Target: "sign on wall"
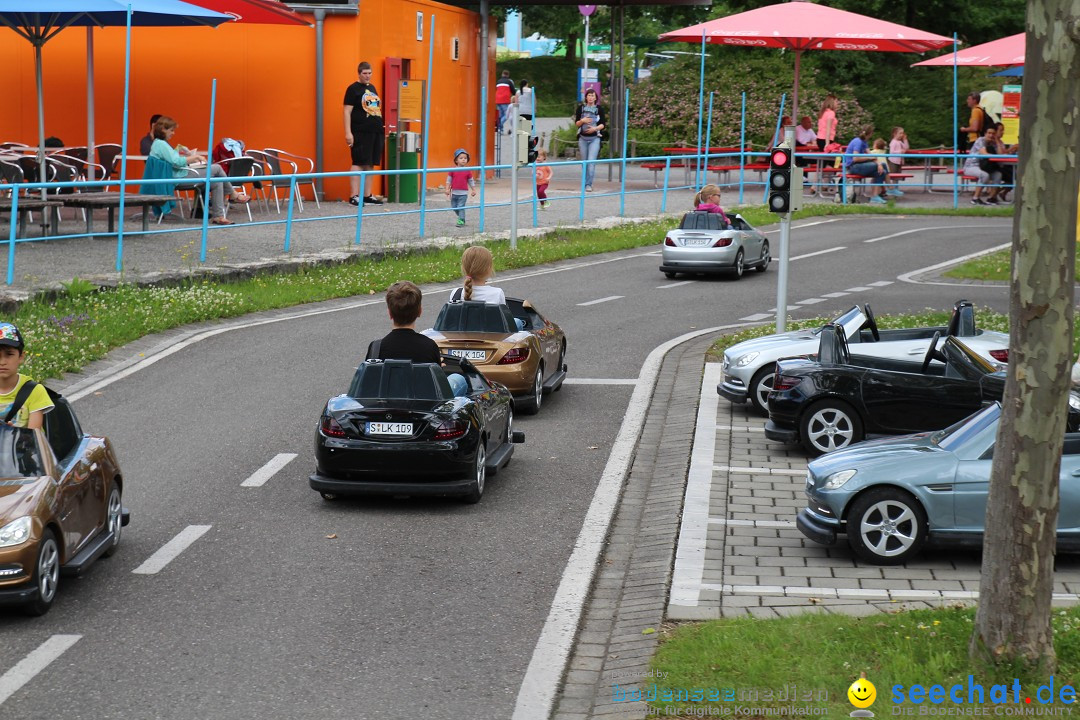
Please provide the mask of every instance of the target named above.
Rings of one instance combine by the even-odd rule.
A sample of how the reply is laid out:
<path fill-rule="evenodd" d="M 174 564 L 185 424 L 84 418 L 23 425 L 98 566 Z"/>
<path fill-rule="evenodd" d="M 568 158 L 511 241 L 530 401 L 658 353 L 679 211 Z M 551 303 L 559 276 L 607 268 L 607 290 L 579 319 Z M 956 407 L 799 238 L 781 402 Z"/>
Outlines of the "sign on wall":
<path fill-rule="evenodd" d="M 423 34 L 424 16 L 423 12 L 418 11 L 416 14 L 416 41 L 423 41 Z"/>
<path fill-rule="evenodd" d="M 422 122 L 423 115 L 424 81 L 420 80 L 404 80 L 399 80 L 399 99 L 398 122 Z"/>
<path fill-rule="evenodd" d="M 1019 116 L 1022 85 L 1006 85 L 1002 87 L 1003 101 L 1001 120 L 1004 126 L 1002 141 L 1007 144 L 1014 144 L 1019 142 Z"/>

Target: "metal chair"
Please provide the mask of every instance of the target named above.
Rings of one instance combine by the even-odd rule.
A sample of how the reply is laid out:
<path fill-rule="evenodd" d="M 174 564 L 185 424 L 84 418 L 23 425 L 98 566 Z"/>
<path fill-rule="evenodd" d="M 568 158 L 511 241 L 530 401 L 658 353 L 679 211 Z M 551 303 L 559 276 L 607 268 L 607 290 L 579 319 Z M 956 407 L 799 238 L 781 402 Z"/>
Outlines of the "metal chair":
<path fill-rule="evenodd" d="M 283 175 L 282 164 L 289 164 L 292 174 L 298 174 L 298 168 L 296 163 L 275 153 L 267 151 L 249 150 L 246 154 L 265 166 L 265 175 Z M 280 215 L 280 198 L 278 192 L 279 188 L 283 187 L 287 189 L 289 185 L 288 181 L 280 179 L 274 180 L 261 180 L 264 186 L 262 190 L 265 198 L 266 185 L 268 185 L 273 194 L 277 211 Z M 299 212 L 303 212 L 303 199 L 299 191 L 296 195 Z"/>
<path fill-rule="evenodd" d="M 119 144 L 109 143 L 96 145 L 96 149 L 99 166 L 104 167 L 107 173 L 102 179 L 114 179 L 116 160 L 122 153 L 122 148 Z M 109 190 L 111 186 L 105 186 L 104 190 Z"/>
<path fill-rule="evenodd" d="M 218 163 L 222 166 L 226 173 L 231 178 L 238 178 L 230 182 L 235 186 L 239 186 L 251 198 L 252 194 L 248 193 L 244 186 L 246 182 L 256 182 L 250 179 L 254 174 L 254 168 L 256 163 L 256 159 L 249 156 L 241 156 L 243 157 L 225 158 Z M 244 204 L 249 218 L 249 222 L 253 220 L 250 208 L 250 202 Z"/>
<path fill-rule="evenodd" d="M 314 173 L 315 169 L 314 161 L 310 158 L 274 148 L 267 148 L 263 151 L 271 155 L 275 155 L 282 159 L 286 159 L 292 163 L 294 168 L 303 163 L 307 163 L 307 168 L 302 172 Z M 313 197 L 316 203 L 317 207 L 321 209 L 317 188 L 313 177 L 309 177 L 308 180 L 298 181 L 297 185 L 306 184 L 310 184 L 313 190 Z"/>
<path fill-rule="evenodd" d="M 83 148 L 83 158 L 63 153 L 53 153 L 45 157 L 46 166 L 49 167 L 49 173 L 55 182 L 75 182 L 88 180 L 87 169 L 93 168 L 95 178 L 104 178 L 106 171 L 104 167 L 96 163 L 90 162 L 85 158 L 85 148 Z M 71 194 L 81 192 L 97 192 L 98 188 L 74 186 L 60 189 L 51 194 Z M 86 218 L 86 208 L 80 208 L 84 222 Z"/>

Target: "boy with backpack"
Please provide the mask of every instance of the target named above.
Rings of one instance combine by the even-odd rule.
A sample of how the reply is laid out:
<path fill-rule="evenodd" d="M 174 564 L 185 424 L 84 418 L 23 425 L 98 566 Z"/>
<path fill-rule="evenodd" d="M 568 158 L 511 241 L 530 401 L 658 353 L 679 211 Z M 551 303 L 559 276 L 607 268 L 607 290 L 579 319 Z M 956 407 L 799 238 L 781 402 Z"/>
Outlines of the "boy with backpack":
<path fill-rule="evenodd" d="M 33 429 L 43 427 L 44 414 L 52 409 L 54 404 L 43 386 L 18 372 L 25 358 L 23 336 L 14 324 L 3 322 L 0 326 L 0 416 L 6 424 Z"/>

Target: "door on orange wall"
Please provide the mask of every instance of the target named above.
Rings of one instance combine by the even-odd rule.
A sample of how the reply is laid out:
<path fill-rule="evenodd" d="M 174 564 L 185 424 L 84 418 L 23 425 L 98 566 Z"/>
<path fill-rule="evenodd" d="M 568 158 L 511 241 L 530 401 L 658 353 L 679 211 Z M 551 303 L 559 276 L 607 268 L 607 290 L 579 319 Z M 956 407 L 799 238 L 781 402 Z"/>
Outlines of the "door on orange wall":
<path fill-rule="evenodd" d="M 385 63 L 384 79 L 385 115 L 385 122 L 387 130 L 391 132 L 397 131 L 399 106 L 399 82 L 402 78 L 403 62 L 402 58 L 387 57 Z"/>

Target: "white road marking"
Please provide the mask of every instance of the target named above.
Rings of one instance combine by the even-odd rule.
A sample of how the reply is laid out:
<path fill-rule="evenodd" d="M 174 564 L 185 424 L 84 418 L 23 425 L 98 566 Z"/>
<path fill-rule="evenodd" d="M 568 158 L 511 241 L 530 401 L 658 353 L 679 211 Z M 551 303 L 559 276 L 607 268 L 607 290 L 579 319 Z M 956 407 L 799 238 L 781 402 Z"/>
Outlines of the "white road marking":
<path fill-rule="evenodd" d="M 240 321 L 209 330 L 188 331 L 173 339 L 163 346 L 152 350 L 143 357 L 132 357 L 99 374 L 67 386 L 65 394 L 69 401 L 77 401 L 156 363 L 196 343 L 228 332 L 292 320 L 345 311 L 385 303 L 385 299 L 367 299 L 342 304 L 329 308 L 322 307 L 245 321 Z M 517 280 L 660 254 L 656 252 L 642 252 L 611 258 L 569 264 L 558 267 L 500 276 L 500 285 Z M 454 283 L 437 285 L 424 289 L 430 293 L 449 292 L 459 286 Z"/>
<path fill-rule="evenodd" d="M 723 525 L 731 527 L 772 528 L 780 529 L 795 528 L 796 524 L 792 521 L 758 520 L 732 519 L 717 517 L 711 517 L 707 520 L 710 524 Z"/>
<path fill-rule="evenodd" d="M 793 261 L 812 257 L 830 253 L 846 249 L 846 246 L 837 246 L 832 248 L 805 254 L 789 258 L 789 261 Z"/>
<path fill-rule="evenodd" d="M 683 281 L 665 285 L 657 286 L 656 289 L 665 289 L 677 287 L 689 284 L 696 282 L 695 280 L 686 280 L 688 281 Z"/>
<path fill-rule="evenodd" d="M 756 475 L 765 474 L 804 477 L 807 471 L 803 469 L 768 468 L 764 467 L 750 467 L 734 466 L 716 465 L 712 468 L 718 472 L 722 472 L 740 474 L 752 474 Z"/>
<path fill-rule="evenodd" d="M 947 286 L 964 285 L 964 283 L 954 282 L 919 281 L 912 278 L 916 276 L 951 266 L 960 264 L 973 259 L 997 252 L 1011 247 L 1011 242 L 977 252 L 908 272 L 897 277 L 897 280 L 914 284 L 930 284 Z M 1008 289 L 1008 283 L 991 287 Z M 970 284 L 964 287 L 972 287 Z"/>
<path fill-rule="evenodd" d="M 576 304 L 579 306 L 588 306 L 598 304 L 623 298 L 625 296 L 609 296 L 603 298 Z"/>
<path fill-rule="evenodd" d="M 552 715 L 555 697 L 566 669 L 585 603 L 598 568 L 599 561 L 636 445 L 641 434 L 663 359 L 670 350 L 683 343 L 708 334 L 743 327 L 740 323 L 694 331 L 673 339 L 655 348 L 645 360 L 621 426 L 570 557 L 564 570 L 550 610 L 519 689 L 512 720 L 532 720 Z M 703 403 L 718 402 L 715 377 L 703 386 Z M 714 458 L 710 455 L 704 460 L 707 472 Z M 720 368 L 719 363 L 707 363 L 706 368 Z M 716 407 L 714 403 L 711 422 L 715 425 Z"/>
<path fill-rule="evenodd" d="M 0 706 L 24 685 L 31 680 L 78 641 L 83 635 L 71 634 L 58 634 L 52 636 L 16 664 L 0 677 Z"/>
<path fill-rule="evenodd" d="M 669 604 L 683 606 L 698 606 L 704 572 L 711 486 L 713 479 L 716 433 L 712 431 L 716 421 L 719 397 L 714 388 L 722 376 L 722 365 L 715 363 L 706 363 L 701 387 L 699 405 L 685 493 L 682 518 L 679 532 L 669 600 Z"/>
<path fill-rule="evenodd" d="M 798 305 L 790 305 L 787 308 L 788 312 L 801 309 Z M 769 312 L 775 314 L 778 308 L 774 307 L 769 310 Z"/>
<path fill-rule="evenodd" d="M 754 322 L 764 320 L 773 317 L 773 313 L 759 313 L 742 318 L 739 320 L 750 322 Z"/>
<path fill-rule="evenodd" d="M 848 292 L 834 292 L 832 293 L 823 294 L 823 297 L 833 299 L 843 297 L 849 294 Z"/>
<path fill-rule="evenodd" d="M 211 529 L 212 525 L 191 525 L 184 529 L 139 566 L 131 572 L 138 574 L 155 574 L 161 570 L 199 538 Z"/>
<path fill-rule="evenodd" d="M 297 453 L 282 453 L 277 455 L 249 477 L 241 483 L 241 487 L 259 487 L 266 483 L 273 475 L 283 468 L 291 461 L 297 457 Z"/>
<path fill-rule="evenodd" d="M 889 285 L 894 284 L 894 281 L 877 281 L 868 284 L 869 286 L 874 287 L 884 287 Z"/>
<path fill-rule="evenodd" d="M 839 221 L 841 218 L 833 218 L 831 219 L 820 220 L 798 225 L 797 226 L 793 225 L 791 229 L 796 230 L 823 224 L 825 224 Z M 769 234 L 779 232 L 779 228 L 767 231 L 764 231 L 763 234 Z"/>
<path fill-rule="evenodd" d="M 804 300 L 796 301 L 796 305 L 804 306 L 816 304 L 827 301 L 823 298 L 810 298 Z"/>
<path fill-rule="evenodd" d="M 865 243 L 873 243 L 906 235 L 920 232 L 936 230 L 952 230 L 962 228 L 984 228 L 989 227 L 986 225 L 952 225 L 948 226 L 935 226 L 911 229 L 887 235 L 869 239 L 862 241 Z"/>
<path fill-rule="evenodd" d="M 616 379 L 594 378 L 565 378 L 563 384 L 571 385 L 638 385 L 638 379 Z"/>
<path fill-rule="evenodd" d="M 845 292 L 851 293 L 864 292 L 870 290 L 870 287 L 859 286 L 858 287 L 848 288 Z"/>

